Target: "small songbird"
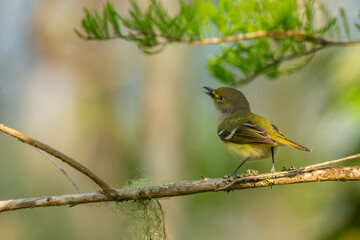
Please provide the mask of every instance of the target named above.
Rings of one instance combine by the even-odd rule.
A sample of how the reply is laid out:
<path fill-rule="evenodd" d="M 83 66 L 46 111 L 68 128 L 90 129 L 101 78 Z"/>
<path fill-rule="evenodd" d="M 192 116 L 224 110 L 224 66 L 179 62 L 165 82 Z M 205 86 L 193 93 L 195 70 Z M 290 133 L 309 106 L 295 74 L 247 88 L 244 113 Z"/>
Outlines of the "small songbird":
<path fill-rule="evenodd" d="M 231 175 L 235 177 L 238 170 L 246 161 L 262 159 L 272 156 L 272 167 L 271 172 L 275 172 L 274 157 L 275 149 L 279 146 L 289 146 L 304 151 L 310 152 L 309 149 L 288 139 L 281 133 L 277 127 L 269 122 L 263 117 L 252 113 L 248 102 L 243 93 L 233 88 L 227 87 L 222 87 L 217 89 L 213 89 L 208 87 L 204 87 L 207 91 L 204 93 L 210 96 L 213 100 L 216 110 L 218 121 L 217 133 L 226 148 L 233 156 L 242 161 L 240 165 L 235 169 Z"/>

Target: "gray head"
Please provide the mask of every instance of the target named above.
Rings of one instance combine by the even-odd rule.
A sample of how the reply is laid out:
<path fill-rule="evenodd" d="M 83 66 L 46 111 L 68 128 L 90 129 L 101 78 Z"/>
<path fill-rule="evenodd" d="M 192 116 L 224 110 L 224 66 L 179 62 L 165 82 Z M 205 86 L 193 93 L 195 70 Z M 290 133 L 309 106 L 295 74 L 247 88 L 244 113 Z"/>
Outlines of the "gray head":
<path fill-rule="evenodd" d="M 221 87 L 217 89 L 213 89 L 208 87 L 203 87 L 208 91 L 204 93 L 210 96 L 214 101 L 213 101 L 216 108 L 217 116 L 219 121 L 227 117 L 238 114 L 250 112 L 250 107 L 248 102 L 243 93 L 236 89 L 228 87 Z"/>

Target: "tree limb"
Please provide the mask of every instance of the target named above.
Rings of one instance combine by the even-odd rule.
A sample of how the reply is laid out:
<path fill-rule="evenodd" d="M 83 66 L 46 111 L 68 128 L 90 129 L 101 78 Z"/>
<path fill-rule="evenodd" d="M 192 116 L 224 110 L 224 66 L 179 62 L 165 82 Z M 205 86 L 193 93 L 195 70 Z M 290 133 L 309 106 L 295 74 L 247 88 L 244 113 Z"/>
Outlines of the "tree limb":
<path fill-rule="evenodd" d="M 72 206 L 80 204 L 114 201 L 118 202 L 122 201 L 152 199 L 180 196 L 205 192 L 228 191 L 288 184 L 321 181 L 360 181 L 360 166 L 327 168 L 317 168 L 319 167 L 360 157 L 360 154 L 358 154 L 344 158 L 305 167 L 301 169 L 255 175 L 244 175 L 238 176 L 234 179 L 224 178 L 208 178 L 202 177 L 202 180 L 190 181 L 184 181 L 176 183 L 165 184 L 160 186 L 136 189 L 114 189 L 100 178 L 84 166 L 66 155 L 53 148 L 4 125 L 0 123 L 0 131 L 16 138 L 21 141 L 44 151 L 68 164 L 72 167 L 86 175 L 101 187 L 103 191 L 81 194 L 63 195 L 0 201 L 0 212 L 15 210 L 26 208 L 57 206 L 67 205 Z"/>
<path fill-rule="evenodd" d="M 260 30 L 260 31 L 244 33 L 236 35 L 221 37 L 207 38 L 199 40 L 195 40 L 182 38 L 173 39 L 166 35 L 162 34 L 157 34 L 152 32 L 142 31 L 136 34 L 110 36 L 106 38 L 98 38 L 90 36 L 82 39 L 89 40 L 111 40 L 120 39 L 129 40 L 135 36 L 141 37 L 142 36 L 151 36 L 164 40 L 162 41 L 158 41 L 159 44 L 165 44 L 173 42 L 186 43 L 191 45 L 200 46 L 206 45 L 217 44 L 224 42 L 231 42 L 247 40 L 266 38 L 281 39 L 292 39 L 300 42 L 307 41 L 315 41 L 318 45 L 330 47 L 331 46 L 347 46 L 360 45 L 360 40 L 346 41 L 336 41 L 325 39 L 321 35 L 313 33 L 308 33 L 304 31 L 300 30 L 280 30 L 270 31 Z"/>
<path fill-rule="evenodd" d="M 9 135 L 16 138 L 22 142 L 42 150 L 55 157 L 66 163 L 75 169 L 82 173 L 88 177 L 93 181 L 108 195 L 115 195 L 115 190 L 103 180 L 85 166 L 68 156 L 53 148 L 41 142 L 31 138 L 14 129 L 8 127 L 0 123 L 0 131 Z"/>
<path fill-rule="evenodd" d="M 208 192 L 228 191 L 272 186 L 299 183 L 331 181 L 360 181 L 360 166 L 353 166 L 351 167 L 342 167 L 311 169 L 303 169 L 280 172 L 273 174 L 261 174 L 254 176 L 240 176 L 233 185 L 227 178 L 204 178 L 194 181 L 184 181 L 176 183 L 171 183 L 149 188 L 133 189 L 115 189 L 117 196 L 108 196 L 100 192 L 95 192 L 83 194 L 77 194 L 54 196 L 47 196 L 35 198 L 29 198 L 12 200 L 0 201 L 0 212 L 9 211 L 27 208 L 44 207 L 69 205 L 70 206 L 81 204 L 101 202 L 139 200 L 164 198 Z"/>
<path fill-rule="evenodd" d="M 212 44 L 218 44 L 222 42 L 231 42 L 244 40 L 248 40 L 262 38 L 286 39 L 290 38 L 297 41 L 315 41 L 319 44 L 325 46 L 342 46 L 359 45 L 360 41 L 335 41 L 324 39 L 321 35 L 317 34 L 310 34 L 300 30 L 287 30 L 265 31 L 263 30 L 261 31 L 245 33 L 237 35 L 217 38 L 213 38 L 198 40 L 179 40 L 180 42 L 184 42 L 193 45 L 199 45 L 197 46 Z"/>

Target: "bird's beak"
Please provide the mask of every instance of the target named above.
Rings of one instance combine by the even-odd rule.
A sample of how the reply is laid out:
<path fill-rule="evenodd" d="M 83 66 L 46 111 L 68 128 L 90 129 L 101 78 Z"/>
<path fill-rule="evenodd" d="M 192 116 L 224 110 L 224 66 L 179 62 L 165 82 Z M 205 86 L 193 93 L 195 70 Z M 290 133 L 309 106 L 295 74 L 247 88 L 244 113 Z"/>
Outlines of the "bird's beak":
<path fill-rule="evenodd" d="M 208 91 L 203 92 L 208 95 L 212 98 L 215 98 L 215 96 L 213 92 L 215 90 L 209 87 L 202 87 Z"/>

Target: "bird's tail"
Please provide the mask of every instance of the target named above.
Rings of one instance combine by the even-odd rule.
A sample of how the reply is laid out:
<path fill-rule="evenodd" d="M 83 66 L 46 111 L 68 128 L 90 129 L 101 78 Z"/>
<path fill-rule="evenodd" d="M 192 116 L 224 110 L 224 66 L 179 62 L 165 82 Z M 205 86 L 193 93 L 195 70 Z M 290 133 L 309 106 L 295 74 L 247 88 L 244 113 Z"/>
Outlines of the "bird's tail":
<path fill-rule="evenodd" d="M 312 151 L 307 148 L 290 140 L 286 138 L 278 138 L 277 141 L 278 142 L 284 145 L 286 145 L 303 151 L 311 152 Z"/>

